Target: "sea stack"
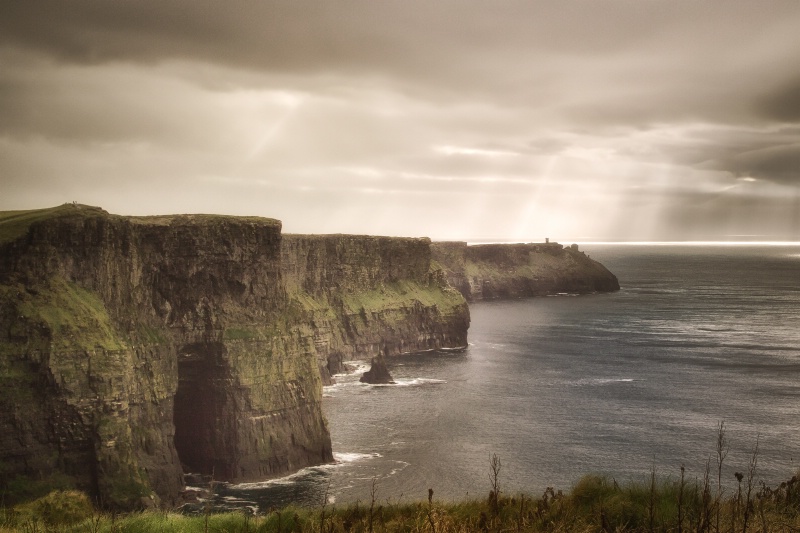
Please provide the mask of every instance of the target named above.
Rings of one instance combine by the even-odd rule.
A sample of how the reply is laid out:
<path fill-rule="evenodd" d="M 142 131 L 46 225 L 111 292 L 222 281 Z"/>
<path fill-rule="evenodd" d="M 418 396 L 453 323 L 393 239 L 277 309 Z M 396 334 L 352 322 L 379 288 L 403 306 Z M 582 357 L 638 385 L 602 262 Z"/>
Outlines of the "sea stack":
<path fill-rule="evenodd" d="M 383 355 L 379 352 L 377 356 L 372 358 L 370 369 L 361 376 L 360 382 L 372 384 L 393 384 L 395 383 L 388 369 Z"/>

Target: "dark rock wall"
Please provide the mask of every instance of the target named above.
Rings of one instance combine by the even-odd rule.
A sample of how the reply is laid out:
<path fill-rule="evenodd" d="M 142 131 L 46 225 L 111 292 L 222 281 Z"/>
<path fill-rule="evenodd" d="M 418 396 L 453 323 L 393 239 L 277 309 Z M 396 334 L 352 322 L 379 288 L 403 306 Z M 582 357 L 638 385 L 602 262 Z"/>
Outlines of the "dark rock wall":
<path fill-rule="evenodd" d="M 14 486 L 63 483 L 90 489 L 109 505 L 129 507 L 175 502 L 182 487 L 182 457 L 175 445 L 175 397 L 179 390 L 198 406 L 212 408 L 201 421 L 197 454 L 187 453 L 186 435 L 177 436 L 191 467 L 225 480 L 261 479 L 332 459 L 330 439 L 321 410 L 321 385 L 316 354 L 286 316 L 287 300 L 280 273 L 280 222 L 263 219 L 192 216 L 134 219 L 111 216 L 99 210 L 88 210 L 34 224 L 23 238 L 2 246 L 0 343 L 3 387 L 0 397 L 0 476 Z M 202 361 L 208 372 L 200 379 L 192 370 L 191 359 Z"/>
<path fill-rule="evenodd" d="M 302 235 L 284 234 L 281 252 L 283 280 L 287 290 L 293 293 L 303 292 L 316 297 L 330 297 L 336 293 L 360 291 L 403 280 L 425 283 L 429 282 L 430 258 L 430 240 L 425 238 L 406 238 L 348 235 Z"/>
<path fill-rule="evenodd" d="M 581 294 L 616 291 L 620 289 L 617 278 L 601 264 L 579 251 L 576 245 L 565 247 L 557 243 L 525 244 L 492 244 L 468 246 L 462 242 L 432 243 L 433 258 L 441 267 L 450 284 L 457 288 L 468 301 L 498 298 L 514 298 L 562 293 Z"/>
<path fill-rule="evenodd" d="M 43 217 L 0 245 L 0 487 L 10 497 L 32 496 L 53 487 L 79 487 L 90 491 L 108 506 L 123 508 L 175 504 L 181 495 L 184 470 L 212 475 L 219 480 L 243 481 L 269 478 L 332 459 L 331 441 L 321 409 L 322 378 L 339 371 L 343 360 L 431 349 L 465 346 L 470 315 L 465 301 L 431 266 L 429 240 L 355 236 L 282 236 L 278 220 L 217 216 L 119 217 L 88 206 L 61 206 L 51 218 Z"/>
<path fill-rule="evenodd" d="M 421 239 L 338 235 L 313 236 L 306 235 L 284 235 L 282 249 L 282 270 L 289 297 L 307 325 L 303 330 L 313 341 L 318 354 L 323 377 L 342 371 L 342 361 L 354 359 L 368 359 L 382 351 L 386 356 L 444 348 L 462 348 L 466 346 L 469 323 L 469 310 L 463 297 L 447 284 L 443 276 L 431 269 L 430 239 Z"/>

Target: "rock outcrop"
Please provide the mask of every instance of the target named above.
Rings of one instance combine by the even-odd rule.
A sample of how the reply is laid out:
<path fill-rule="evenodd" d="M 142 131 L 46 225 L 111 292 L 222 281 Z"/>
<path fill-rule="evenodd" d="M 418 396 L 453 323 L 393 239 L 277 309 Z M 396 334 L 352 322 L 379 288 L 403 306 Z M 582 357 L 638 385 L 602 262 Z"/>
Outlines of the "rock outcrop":
<path fill-rule="evenodd" d="M 565 247 L 557 243 L 502 244 L 468 245 L 464 242 L 434 242 L 432 246 L 433 259 L 442 269 L 449 283 L 460 291 L 468 301 L 499 298 L 513 298 L 550 295 L 562 293 L 579 294 L 616 291 L 620 288 L 617 278 L 601 264 L 579 251 L 577 245 Z"/>
<path fill-rule="evenodd" d="M 0 213 L 0 488 L 8 502 L 56 487 L 78 487 L 89 491 L 109 507 L 128 508 L 175 503 L 183 486 L 182 473 L 189 471 L 237 481 L 269 478 L 332 459 L 331 441 L 321 409 L 322 374 L 356 353 L 369 356 L 385 345 L 390 353 L 465 345 L 469 316 L 465 300 L 430 268 L 430 242 L 424 239 L 396 239 L 346 236 L 282 236 L 280 222 L 271 219 L 215 216 L 119 217 L 88 206 L 66 205 L 55 209 Z"/>
<path fill-rule="evenodd" d="M 372 358 L 370 369 L 365 372 L 361 377 L 359 381 L 364 383 L 373 384 L 394 384 L 395 382 L 388 369 L 385 359 L 381 353 Z"/>

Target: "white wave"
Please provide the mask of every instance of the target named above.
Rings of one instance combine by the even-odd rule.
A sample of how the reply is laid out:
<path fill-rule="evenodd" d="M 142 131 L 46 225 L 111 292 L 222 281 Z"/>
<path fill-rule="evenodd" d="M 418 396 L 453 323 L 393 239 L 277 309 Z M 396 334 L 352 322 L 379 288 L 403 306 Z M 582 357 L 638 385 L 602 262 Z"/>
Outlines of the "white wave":
<path fill-rule="evenodd" d="M 335 384 L 323 386 L 323 398 L 329 398 L 334 396 L 334 393 L 342 389 L 345 385 L 345 383 L 333 383 Z"/>
<path fill-rule="evenodd" d="M 227 485 L 229 488 L 237 490 L 249 490 L 266 488 L 274 485 L 285 486 L 293 485 L 302 478 L 314 472 L 324 472 L 338 467 L 344 464 L 335 459 L 338 454 L 334 453 L 335 462 L 307 467 L 287 476 L 256 482 L 233 484 Z"/>
<path fill-rule="evenodd" d="M 444 380 L 431 378 L 413 378 L 409 379 L 397 378 L 394 383 L 382 384 L 374 384 L 360 383 L 360 385 L 370 388 L 397 387 L 406 387 L 428 385 L 438 385 L 448 383 Z"/>
<path fill-rule="evenodd" d="M 302 470 L 287 477 L 257 482 L 242 483 L 230 485 L 229 488 L 236 490 L 254 490 L 267 488 L 273 486 L 285 486 L 294 484 L 299 476 L 300 477 Z"/>
<path fill-rule="evenodd" d="M 243 499 L 232 496 L 223 496 L 222 499 L 227 502 L 234 503 L 248 503 L 254 505 L 256 503 L 249 500 L 247 500 Z"/>
<path fill-rule="evenodd" d="M 370 366 L 371 366 L 369 362 L 361 361 L 349 361 L 348 363 L 355 366 L 355 369 L 347 375 L 357 376 L 362 374 L 369 370 Z"/>
<path fill-rule="evenodd" d="M 394 475 L 400 472 L 410 465 L 410 463 L 403 461 L 398 461 L 393 461 L 396 463 L 400 465 L 400 466 L 394 468 L 390 471 L 386 477 Z"/>
<path fill-rule="evenodd" d="M 334 460 L 338 463 L 350 463 L 362 460 L 378 457 L 382 457 L 382 455 L 378 453 L 368 453 L 346 452 L 333 452 Z"/>
<path fill-rule="evenodd" d="M 343 362 L 343 365 L 347 367 L 352 367 L 352 370 L 335 374 L 331 376 L 335 379 L 352 376 L 356 376 L 365 372 L 369 369 L 371 363 L 361 360 L 351 360 Z"/>
<path fill-rule="evenodd" d="M 632 378 L 586 378 L 575 381 L 568 383 L 575 386 L 598 385 L 603 385 L 615 383 L 627 383 L 634 382 L 639 380 Z"/>
<path fill-rule="evenodd" d="M 468 344 L 464 346 L 454 347 L 442 347 L 438 349 L 438 351 L 445 352 L 457 352 L 465 350 L 472 343 L 468 343 Z"/>
<path fill-rule="evenodd" d="M 412 379 L 396 379 L 394 385 L 402 387 L 436 384 L 443 384 L 448 383 L 444 380 L 431 378 L 414 378 Z"/>

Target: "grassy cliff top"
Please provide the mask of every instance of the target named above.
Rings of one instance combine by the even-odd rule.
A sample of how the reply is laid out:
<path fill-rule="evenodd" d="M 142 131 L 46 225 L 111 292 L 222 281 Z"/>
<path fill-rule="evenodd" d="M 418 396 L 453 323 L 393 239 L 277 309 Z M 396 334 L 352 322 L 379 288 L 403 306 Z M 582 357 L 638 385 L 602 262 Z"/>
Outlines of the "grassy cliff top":
<path fill-rule="evenodd" d="M 364 234 L 345 234 L 341 233 L 327 234 L 306 234 L 284 233 L 282 238 L 287 239 L 310 240 L 329 240 L 352 239 L 363 239 L 386 240 L 401 242 L 431 242 L 430 237 L 413 237 L 391 236 Z"/>
<path fill-rule="evenodd" d="M 123 217 L 135 224 L 157 226 L 161 225 L 166 226 L 177 222 L 193 224 L 209 224 L 227 221 L 255 223 L 271 226 L 276 226 L 280 227 L 283 223 L 276 219 L 254 216 L 216 215 L 218 214 L 177 214 L 173 215 L 162 215 L 130 217 Z"/>
<path fill-rule="evenodd" d="M 138 225 L 162 225 L 166 226 L 174 223 L 207 224 L 224 221 L 233 221 L 255 223 L 280 227 L 282 222 L 275 219 L 251 216 L 242 216 L 195 214 L 125 217 L 111 214 L 99 207 L 80 204 L 67 203 L 56 207 L 30 210 L 0 211 L 0 244 L 12 241 L 24 235 L 32 224 L 43 221 L 65 217 L 103 217 L 124 219 Z"/>
<path fill-rule="evenodd" d="M 10 211 L 0 211 L 0 244 L 11 241 L 24 235 L 27 231 L 31 224 L 42 221 L 67 216 L 94 216 L 103 215 L 110 216 L 107 212 L 98 207 L 68 203 L 55 207 L 42 209 Z"/>

